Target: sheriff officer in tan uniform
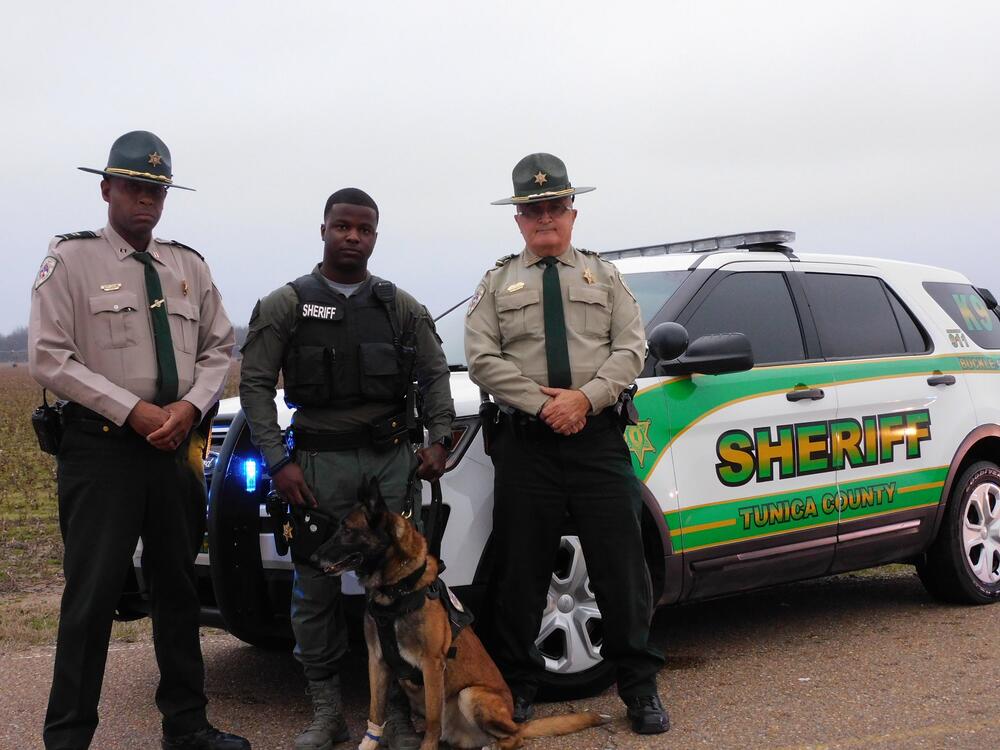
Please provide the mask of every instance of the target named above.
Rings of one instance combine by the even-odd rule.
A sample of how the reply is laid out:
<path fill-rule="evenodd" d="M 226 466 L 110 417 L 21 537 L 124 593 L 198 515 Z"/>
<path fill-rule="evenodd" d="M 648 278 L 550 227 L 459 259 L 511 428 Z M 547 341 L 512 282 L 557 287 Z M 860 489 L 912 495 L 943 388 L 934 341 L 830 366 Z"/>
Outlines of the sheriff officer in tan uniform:
<path fill-rule="evenodd" d="M 616 665 L 618 686 L 634 732 L 661 733 L 670 723 L 657 695 L 655 677 L 664 660 L 647 642 L 652 603 L 640 532 L 641 494 L 612 404 L 642 370 L 646 339 L 638 304 L 614 266 L 591 251 L 576 249 L 571 240 L 576 214 L 572 196 L 595 189 L 571 186 L 564 163 L 551 154 L 537 153 L 523 158 L 513 169 L 514 196 L 494 203 L 516 205 L 515 219 L 526 244 L 523 252 L 500 259 L 478 285 L 467 311 L 465 347 L 471 378 L 501 405 L 502 424 L 491 451 L 495 467 L 494 540 L 498 555 L 489 598 L 494 607 L 494 654 L 515 696 L 515 720 L 529 718 L 543 660 L 535 645 L 566 513 L 574 520 L 587 560 L 590 580 L 603 616 L 604 636 L 602 656 Z"/>
<path fill-rule="evenodd" d="M 29 330 L 29 368 L 37 382 L 69 402 L 63 410 L 64 432 L 57 455 L 59 516 L 64 545 L 65 590 L 62 599 L 53 680 L 43 735 L 48 750 L 88 748 L 99 720 L 97 712 L 113 616 L 137 540 L 143 539 L 143 570 L 150 588 L 155 651 L 161 674 L 155 700 L 163 716 L 163 749 L 236 750 L 251 747 L 245 739 L 213 729 L 207 721 L 194 559 L 204 534 L 205 495 L 201 453 L 205 436 L 194 429 L 215 407 L 227 376 L 234 333 L 203 257 L 183 244 L 152 238 L 172 179 L 170 151 L 155 134 L 137 130 L 115 140 L 105 170 L 81 169 L 103 175 L 100 191 L 109 208 L 105 228 L 54 237 L 34 283 Z"/>

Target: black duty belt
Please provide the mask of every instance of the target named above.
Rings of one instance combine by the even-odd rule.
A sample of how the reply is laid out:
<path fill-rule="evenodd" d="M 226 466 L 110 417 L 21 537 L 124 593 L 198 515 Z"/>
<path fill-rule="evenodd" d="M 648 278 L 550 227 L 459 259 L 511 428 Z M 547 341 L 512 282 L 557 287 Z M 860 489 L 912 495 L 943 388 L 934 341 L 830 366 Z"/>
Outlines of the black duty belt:
<path fill-rule="evenodd" d="M 286 439 L 295 451 L 319 452 L 330 452 L 352 450 L 360 448 L 372 448 L 378 450 L 385 450 L 404 442 L 407 438 L 407 430 L 405 416 L 402 412 L 378 420 L 367 426 L 348 431 L 315 431 L 294 427 L 288 430 Z"/>
<path fill-rule="evenodd" d="M 68 402 L 61 405 L 61 418 L 64 426 L 74 425 L 79 427 L 85 432 L 105 435 L 111 437 L 139 437 L 137 433 L 126 424 L 121 426 L 117 425 L 113 422 L 99 413 L 74 402 Z"/>
<path fill-rule="evenodd" d="M 541 440 L 571 439 L 601 430 L 612 429 L 617 429 L 617 416 L 611 407 L 596 414 L 587 416 L 586 423 L 580 432 L 567 436 L 554 432 L 545 422 L 538 418 L 519 411 L 511 413 L 501 410 L 498 421 L 501 426 L 511 430 L 518 439 Z"/>

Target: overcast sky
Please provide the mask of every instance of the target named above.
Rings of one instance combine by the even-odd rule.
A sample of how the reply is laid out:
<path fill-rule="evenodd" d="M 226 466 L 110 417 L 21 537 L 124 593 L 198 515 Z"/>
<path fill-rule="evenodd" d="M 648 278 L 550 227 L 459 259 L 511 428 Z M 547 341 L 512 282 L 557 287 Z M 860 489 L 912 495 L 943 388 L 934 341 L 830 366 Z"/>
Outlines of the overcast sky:
<path fill-rule="evenodd" d="M 599 188 L 577 201 L 576 245 L 606 250 L 773 227 L 798 231 L 796 249 L 885 256 L 950 266 L 1000 293 L 998 197 L 1000 158 L 1000 3 L 992 2 L 621 2 L 264 2 L 21 2 L 5 14 L 0 59 L 0 198 L 6 266 L 0 277 L 0 333 L 27 322 L 31 284 L 52 234 L 103 227 L 107 219 L 96 176 L 76 171 L 77 166 L 105 167 L 111 141 L 128 130 L 152 129 L 172 150 L 175 181 L 199 192 L 171 191 L 156 235 L 188 243 L 206 255 L 234 323 L 245 324 L 255 299 L 308 270 L 322 257 L 319 228 L 324 200 L 335 189 L 352 185 L 367 190 L 381 206 L 381 224 L 371 271 L 396 281 L 438 314 L 468 294 L 496 257 L 521 249 L 511 209 L 488 204 L 511 193 L 510 169 L 526 153 L 549 150 L 566 160 L 572 182 Z"/>

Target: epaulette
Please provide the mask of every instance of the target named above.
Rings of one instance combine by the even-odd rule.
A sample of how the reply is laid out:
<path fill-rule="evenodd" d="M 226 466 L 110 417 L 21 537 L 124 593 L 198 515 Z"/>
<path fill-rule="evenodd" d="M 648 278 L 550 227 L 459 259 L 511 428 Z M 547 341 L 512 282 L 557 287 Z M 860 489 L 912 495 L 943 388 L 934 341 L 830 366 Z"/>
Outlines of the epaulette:
<path fill-rule="evenodd" d="M 86 231 L 73 232 L 55 235 L 60 239 L 60 242 L 68 240 L 87 239 L 95 239 L 99 237 L 97 233 L 93 231 L 86 230 Z"/>
<path fill-rule="evenodd" d="M 165 244 L 176 246 L 182 248 L 191 252 L 198 256 L 201 260 L 205 260 L 203 255 L 202 255 L 197 251 L 193 248 L 175 240 L 162 240 L 157 238 L 156 241 Z"/>
<path fill-rule="evenodd" d="M 495 265 L 497 268 L 502 267 L 508 263 L 515 258 L 518 257 L 519 253 L 513 253 L 515 254 L 510 254 L 497 259 Z"/>

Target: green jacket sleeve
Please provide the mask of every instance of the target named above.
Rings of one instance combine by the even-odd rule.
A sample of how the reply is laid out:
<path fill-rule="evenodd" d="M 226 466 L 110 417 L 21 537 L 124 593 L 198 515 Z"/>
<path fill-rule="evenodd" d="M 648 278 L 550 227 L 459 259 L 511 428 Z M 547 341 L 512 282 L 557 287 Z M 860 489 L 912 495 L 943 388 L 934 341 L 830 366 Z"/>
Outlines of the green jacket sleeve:
<path fill-rule="evenodd" d="M 285 347 L 290 337 L 294 320 L 296 299 L 294 290 L 286 285 L 258 301 L 251 315 L 246 340 L 241 350 L 242 356 L 240 386 L 240 400 L 254 443 L 262 453 L 267 465 L 272 466 L 286 455 L 275 405 L 276 387 L 284 356 Z"/>
<path fill-rule="evenodd" d="M 431 316 L 425 307 L 404 292 L 398 295 L 400 302 L 399 311 L 405 327 L 407 320 L 412 320 L 414 324 L 416 354 L 415 359 L 415 372 L 418 385 L 423 401 L 423 419 L 431 443 L 450 435 L 455 412 L 449 384 L 450 374 L 446 357 L 444 353 Z"/>

